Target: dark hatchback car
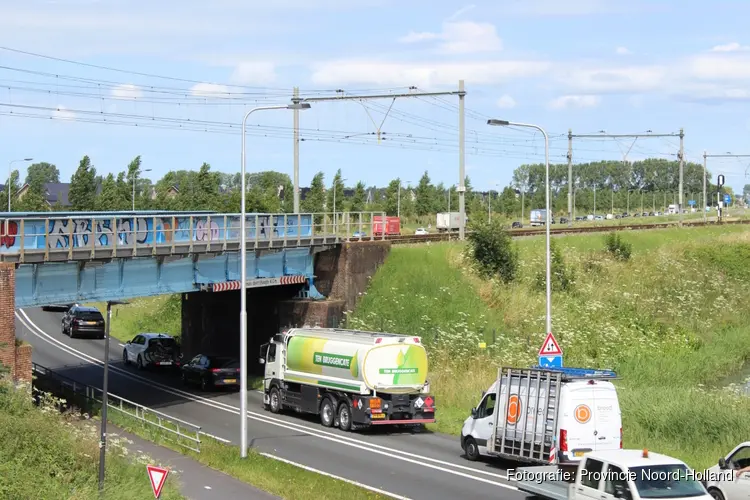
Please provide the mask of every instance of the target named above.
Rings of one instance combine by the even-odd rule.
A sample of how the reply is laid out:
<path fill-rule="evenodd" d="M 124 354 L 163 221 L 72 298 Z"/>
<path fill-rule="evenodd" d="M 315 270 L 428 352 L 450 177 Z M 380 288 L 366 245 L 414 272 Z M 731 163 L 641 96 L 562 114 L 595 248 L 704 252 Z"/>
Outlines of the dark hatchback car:
<path fill-rule="evenodd" d="M 239 362 L 236 358 L 225 356 L 216 356 L 199 354 L 193 358 L 190 362 L 182 366 L 182 380 L 184 384 L 199 384 L 204 391 L 220 387 L 227 387 L 238 388 L 240 384 L 240 366 Z"/>
<path fill-rule="evenodd" d="M 62 333 L 68 335 L 72 338 L 86 336 L 101 339 L 105 339 L 105 322 L 103 316 L 95 307 L 74 306 L 63 315 L 61 323 L 61 329 Z"/>

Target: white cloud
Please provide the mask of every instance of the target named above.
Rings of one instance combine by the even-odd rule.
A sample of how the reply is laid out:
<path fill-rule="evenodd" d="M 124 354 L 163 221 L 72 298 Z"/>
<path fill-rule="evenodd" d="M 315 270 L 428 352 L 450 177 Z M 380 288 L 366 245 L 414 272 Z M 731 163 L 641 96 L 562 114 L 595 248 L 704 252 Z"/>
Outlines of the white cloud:
<path fill-rule="evenodd" d="M 558 82 L 576 93 L 589 94 L 622 93 L 638 93 L 655 91 L 664 89 L 664 82 L 669 78 L 674 78 L 673 69 L 666 66 L 638 66 L 599 68 L 583 67 L 569 64 L 556 75 Z"/>
<path fill-rule="evenodd" d="M 77 115 L 72 111 L 61 105 L 58 105 L 56 110 L 52 114 L 52 118 L 60 120 L 74 120 Z"/>
<path fill-rule="evenodd" d="M 225 98 L 230 96 L 230 89 L 225 85 L 209 83 L 200 83 L 191 87 L 190 90 L 191 95 L 198 97 L 215 98 Z"/>
<path fill-rule="evenodd" d="M 709 80 L 718 81 L 750 81 L 750 56 L 743 54 L 723 54 L 719 55 L 702 55 L 694 57 L 689 60 L 686 68 L 688 76 L 703 81 Z"/>
<path fill-rule="evenodd" d="M 554 109 L 567 109 L 576 108 L 578 109 L 596 107 L 601 101 L 601 97 L 594 95 L 565 95 L 567 96 L 562 96 L 554 100 L 550 103 L 550 107 Z"/>
<path fill-rule="evenodd" d="M 464 79 L 472 85 L 489 85 L 502 83 L 518 78 L 541 76 L 551 68 L 551 64 L 543 61 L 509 61 L 465 62 L 444 63 L 440 62 L 397 62 L 366 60 L 336 60 L 316 64 L 313 69 L 312 79 L 313 83 L 325 85 L 350 85 L 373 84 L 388 86 L 403 86 L 414 85 L 424 88 L 439 86 L 450 86 L 455 87 L 460 79 Z"/>
<path fill-rule="evenodd" d="M 631 54 L 631 52 L 628 48 L 620 46 L 622 47 L 616 47 L 616 54 L 621 55 L 627 55 Z"/>
<path fill-rule="evenodd" d="M 467 21 L 459 22 L 444 22 L 442 33 L 420 32 L 412 32 L 398 40 L 403 43 L 414 43 L 435 40 L 441 40 L 438 46 L 439 52 L 451 54 L 463 54 L 481 52 L 494 52 L 502 49 L 502 41 L 497 34 L 495 26 L 489 23 L 479 23 Z"/>
<path fill-rule="evenodd" d="M 497 106 L 504 109 L 508 109 L 512 108 L 516 106 L 516 101 L 510 96 L 506 94 L 499 98 L 497 102 Z"/>
<path fill-rule="evenodd" d="M 123 84 L 115 87 L 111 90 L 111 94 L 114 98 L 119 99 L 132 99 L 134 100 L 143 97 L 143 93 L 141 89 L 137 86 L 130 84 Z"/>
<path fill-rule="evenodd" d="M 234 72 L 231 77 L 232 82 L 239 85 L 265 85 L 270 84 L 276 81 L 277 77 L 275 65 L 271 62 L 255 61 L 249 61 L 238 64 Z"/>
<path fill-rule="evenodd" d="M 750 47 L 746 46 L 743 46 L 737 42 L 730 42 L 730 43 L 714 46 L 711 50 L 714 52 L 728 52 L 745 51 L 750 50 Z"/>

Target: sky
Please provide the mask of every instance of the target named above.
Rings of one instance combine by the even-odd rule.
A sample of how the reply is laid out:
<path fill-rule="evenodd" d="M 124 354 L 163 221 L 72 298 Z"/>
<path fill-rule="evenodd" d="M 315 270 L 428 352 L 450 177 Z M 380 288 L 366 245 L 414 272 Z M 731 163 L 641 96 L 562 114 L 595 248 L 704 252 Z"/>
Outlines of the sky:
<path fill-rule="evenodd" d="M 686 160 L 701 163 L 703 154 L 750 154 L 750 37 L 746 27 L 750 6 L 747 0 L 683 1 L 649 0 L 494 0 L 462 4 L 443 0 L 400 2 L 389 0 L 279 0 L 260 2 L 234 0 L 148 2 L 141 0 L 0 0 L 0 166 L 24 157 L 56 164 L 67 182 L 83 155 L 89 155 L 98 173 L 120 172 L 138 154 L 152 179 L 177 169 L 198 169 L 204 161 L 223 173 L 240 171 L 242 117 L 255 106 L 288 104 L 296 85 L 304 98 L 458 91 L 459 79 L 465 82 L 465 168 L 476 190 L 503 188 L 519 164 L 545 161 L 542 134 L 530 129 L 487 126 L 488 117 L 542 126 L 550 136 L 550 162 L 566 163 L 567 134 L 676 134 L 683 128 Z M 349 184 L 384 185 L 396 176 L 415 185 L 426 169 L 434 183 L 455 184 L 459 178 L 458 96 L 448 95 L 315 102 L 300 114 L 300 182 L 303 187 L 321 170 L 329 183 L 338 168 Z M 293 174 L 293 112 L 284 109 L 253 112 L 247 123 L 247 171 L 275 170 Z M 679 137 L 629 139 L 573 138 L 573 162 L 677 157 Z M 728 185 L 741 191 L 750 158 L 707 158 L 710 173 L 724 173 Z"/>

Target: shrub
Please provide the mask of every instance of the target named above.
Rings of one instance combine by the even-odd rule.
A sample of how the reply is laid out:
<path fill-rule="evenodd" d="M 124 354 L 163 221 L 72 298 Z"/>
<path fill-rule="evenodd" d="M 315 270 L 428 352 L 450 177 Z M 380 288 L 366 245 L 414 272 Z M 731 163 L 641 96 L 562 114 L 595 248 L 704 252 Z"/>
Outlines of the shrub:
<path fill-rule="evenodd" d="M 471 256 L 479 272 L 486 277 L 498 276 L 503 282 L 508 283 L 514 280 L 517 276 L 519 264 L 518 252 L 512 241 L 511 237 L 499 222 L 493 223 L 472 223 L 472 231 L 468 235 L 468 239 Z"/>
<path fill-rule="evenodd" d="M 551 280 L 552 290 L 557 291 L 568 291 L 573 288 L 574 280 L 574 270 L 566 265 L 562 252 L 557 245 L 553 238 L 550 242 L 551 262 Z M 544 291 L 546 288 L 546 268 L 537 273 L 536 288 L 539 291 Z"/>
<path fill-rule="evenodd" d="M 615 232 L 611 232 L 606 235 L 605 240 L 605 245 L 606 251 L 613 255 L 616 259 L 626 261 L 630 259 L 632 252 L 632 244 L 625 241 Z"/>

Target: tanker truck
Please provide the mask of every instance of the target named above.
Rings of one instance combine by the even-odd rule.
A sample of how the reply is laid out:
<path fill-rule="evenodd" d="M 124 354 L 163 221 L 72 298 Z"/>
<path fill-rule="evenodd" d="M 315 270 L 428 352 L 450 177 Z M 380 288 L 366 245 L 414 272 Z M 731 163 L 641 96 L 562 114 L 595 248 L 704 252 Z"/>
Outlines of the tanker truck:
<path fill-rule="evenodd" d="M 423 424 L 435 422 L 435 402 L 426 379 L 428 365 L 426 351 L 419 337 L 352 330 L 302 327 L 290 329 L 274 336 L 260 348 L 260 363 L 264 365 L 264 407 L 273 413 L 288 410 L 319 415 L 321 423 L 327 427 L 337 426 L 341 429 L 347 431 L 378 425 L 403 425 L 421 428 Z"/>

